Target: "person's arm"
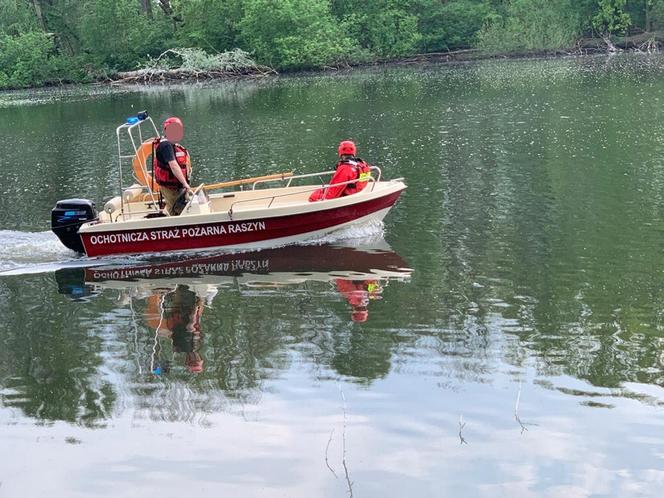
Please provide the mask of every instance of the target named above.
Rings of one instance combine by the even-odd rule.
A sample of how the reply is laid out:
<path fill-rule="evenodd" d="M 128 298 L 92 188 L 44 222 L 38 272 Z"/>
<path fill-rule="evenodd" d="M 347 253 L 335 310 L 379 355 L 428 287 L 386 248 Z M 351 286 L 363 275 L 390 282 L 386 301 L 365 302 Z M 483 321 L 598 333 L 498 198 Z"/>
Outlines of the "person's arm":
<path fill-rule="evenodd" d="M 184 175 L 181 168 L 175 159 L 171 159 L 168 163 L 172 172 L 184 188 L 190 191 L 191 189 L 190 185 L 188 184 L 187 180 Z"/>
<path fill-rule="evenodd" d="M 175 158 L 175 152 L 173 144 L 165 140 L 162 140 L 159 145 L 156 152 L 159 160 L 162 164 L 166 163 L 175 177 L 185 189 L 191 190 L 186 178 Z"/>
<path fill-rule="evenodd" d="M 343 166 L 338 168 L 331 180 L 329 184 L 332 185 L 353 180 L 355 176 L 352 169 L 348 166 Z M 328 187 L 324 197 L 326 199 L 331 199 L 339 197 L 349 184 L 345 184 Z"/>

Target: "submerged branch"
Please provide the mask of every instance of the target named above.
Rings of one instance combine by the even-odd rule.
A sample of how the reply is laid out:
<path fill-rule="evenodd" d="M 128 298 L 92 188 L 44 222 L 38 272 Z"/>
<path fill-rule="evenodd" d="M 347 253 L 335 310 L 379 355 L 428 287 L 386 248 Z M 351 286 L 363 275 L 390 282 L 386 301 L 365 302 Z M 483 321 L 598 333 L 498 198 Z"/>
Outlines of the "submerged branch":
<path fill-rule="evenodd" d="M 533 426 L 538 424 L 530 423 L 526 423 L 522 421 L 519 415 L 519 408 L 521 393 L 522 384 L 520 380 L 519 387 L 516 400 L 514 412 L 514 417 L 516 421 L 517 421 L 521 428 L 521 434 L 528 430 L 527 426 L 529 425 Z"/>
<path fill-rule="evenodd" d="M 343 416 L 342 446 L 342 463 L 344 470 L 345 478 L 347 483 L 349 496 L 353 498 L 353 494 L 352 481 L 350 480 L 349 473 L 346 460 L 346 435 L 347 419 L 346 402 L 344 392 L 339 384 L 339 389 L 342 400 Z"/>
<path fill-rule="evenodd" d="M 460 445 L 466 444 L 467 445 L 468 444 L 462 434 L 462 431 L 466 424 L 463 420 L 463 416 L 461 415 L 460 414 L 459 425 L 459 430 L 458 435 L 460 439 Z"/>
<path fill-rule="evenodd" d="M 332 468 L 329 463 L 328 457 L 329 447 L 331 443 L 335 429 L 333 428 L 331 432 L 326 446 L 325 455 L 325 462 L 327 467 L 334 476 L 335 478 L 339 478 L 338 477 L 336 473 Z"/>

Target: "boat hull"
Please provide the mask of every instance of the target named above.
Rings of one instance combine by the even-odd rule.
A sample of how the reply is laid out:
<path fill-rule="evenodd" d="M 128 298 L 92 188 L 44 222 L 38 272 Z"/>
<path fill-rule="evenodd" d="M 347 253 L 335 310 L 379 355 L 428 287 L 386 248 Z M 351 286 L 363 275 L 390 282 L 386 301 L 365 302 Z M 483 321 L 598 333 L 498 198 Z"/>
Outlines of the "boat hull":
<path fill-rule="evenodd" d="M 174 225 L 120 230 L 89 230 L 79 233 L 86 253 L 90 257 L 118 254 L 151 253 L 170 251 L 180 251 L 217 248 L 250 248 L 272 247 L 318 237 L 350 225 L 382 220 L 401 193 L 401 189 L 383 196 L 376 197 L 359 202 L 331 208 L 278 216 L 249 218 L 211 222 L 187 223 L 185 217 L 179 217 Z"/>

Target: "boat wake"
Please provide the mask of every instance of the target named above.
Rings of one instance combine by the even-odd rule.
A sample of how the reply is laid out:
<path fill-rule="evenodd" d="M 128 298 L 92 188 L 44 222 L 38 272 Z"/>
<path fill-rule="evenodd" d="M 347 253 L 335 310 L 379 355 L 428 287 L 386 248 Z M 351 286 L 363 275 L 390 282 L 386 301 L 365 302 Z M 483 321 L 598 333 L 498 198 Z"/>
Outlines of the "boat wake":
<path fill-rule="evenodd" d="M 7 230 L 0 230 L 0 239 L 3 243 L 0 247 L 0 277 L 53 272 L 60 269 L 96 266 L 100 265 L 102 260 L 98 258 L 88 258 L 63 246 L 57 236 L 50 231 L 38 232 L 27 232 Z M 138 260 L 138 257 L 125 256 L 121 257 L 107 257 L 102 261 L 120 264 Z"/>
<path fill-rule="evenodd" d="M 51 231 L 39 232 L 26 232 L 7 230 L 0 230 L 0 239 L 2 243 L 0 247 L 0 275 L 21 268 L 42 265 L 80 261 L 81 257 L 74 252 L 64 247 L 56 236 Z"/>
<path fill-rule="evenodd" d="M 345 245 L 353 245 L 353 241 L 357 241 L 360 245 L 369 240 L 376 240 L 384 237 L 384 223 L 381 221 L 373 221 L 368 223 L 348 226 L 319 238 L 313 239 L 302 243 L 303 245 L 320 244 L 337 244 L 342 243 Z"/>

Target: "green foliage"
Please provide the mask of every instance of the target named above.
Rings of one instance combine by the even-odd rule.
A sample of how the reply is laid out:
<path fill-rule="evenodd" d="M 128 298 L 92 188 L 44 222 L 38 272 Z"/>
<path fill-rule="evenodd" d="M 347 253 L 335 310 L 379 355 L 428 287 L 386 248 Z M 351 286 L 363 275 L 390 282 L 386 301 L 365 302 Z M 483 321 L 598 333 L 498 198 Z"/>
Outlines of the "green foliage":
<path fill-rule="evenodd" d="M 573 6 L 573 0 L 514 0 L 507 5 L 506 16 L 495 15 L 488 18 L 487 22 L 478 35 L 478 46 L 484 50 L 502 52 L 525 50 L 537 50 L 556 49 L 571 46 L 581 33 L 581 21 Z"/>
<path fill-rule="evenodd" d="M 0 3 L 0 34 L 5 34 L 15 36 L 27 31 L 31 31 L 38 28 L 37 21 L 26 0 L 2 0 Z"/>
<path fill-rule="evenodd" d="M 419 29 L 422 35 L 420 50 L 424 52 L 433 52 L 465 48 L 475 45 L 477 34 L 492 11 L 488 3 L 475 0 L 460 0 L 454 2 L 444 3 L 429 1 L 423 2 L 423 9 L 419 19 Z"/>
<path fill-rule="evenodd" d="M 163 16 L 156 16 L 152 19 L 140 14 L 139 3 L 135 0 L 107 0 L 109 1 L 87 2 L 85 10 L 80 21 L 80 34 L 83 51 L 90 54 L 96 64 L 112 70 L 118 70 L 134 68 L 140 62 L 144 60 L 150 55 L 156 55 L 160 53 L 166 48 L 167 40 L 172 34 L 173 28 Z"/>
<path fill-rule="evenodd" d="M 42 85 L 51 81 L 53 74 L 53 66 L 54 46 L 52 37 L 41 32 L 32 31 L 21 35 L 0 37 L 0 88 L 13 88 L 26 87 L 34 84 Z"/>
<path fill-rule="evenodd" d="M 240 32 L 239 24 L 243 16 L 245 0 L 188 0 L 181 2 L 178 6 L 178 14 L 184 21 L 182 28 L 177 30 L 176 35 L 178 43 L 187 46 L 194 46 L 223 52 L 231 50 L 237 47 L 237 42 Z"/>
<path fill-rule="evenodd" d="M 240 39 L 246 49 L 255 53 L 258 62 L 281 68 L 292 69 L 318 67 L 328 64 L 338 64 L 349 60 L 355 51 L 356 46 L 352 39 L 346 35 L 331 13 L 327 0 L 246 0 L 244 17 L 240 23 Z"/>
<path fill-rule="evenodd" d="M 598 11 L 593 17 L 592 22 L 593 28 L 603 35 L 618 34 L 624 33 L 631 24 L 631 19 L 628 13 L 624 11 L 626 0 L 598 0 Z"/>
<path fill-rule="evenodd" d="M 160 53 L 175 47 L 189 58 L 199 66 L 218 65 L 220 61 L 206 60 L 207 53 L 226 54 L 240 48 L 261 63 L 283 70 L 319 67 L 408 56 L 420 52 L 435 52 L 475 47 L 491 52 L 545 50 L 572 47 L 580 36 L 623 34 L 629 27 L 649 31 L 664 30 L 664 0 L 475 0 L 257 0 L 0 0 L 0 87 L 38 85 L 59 81 L 81 81 L 117 71 L 150 65 Z"/>
<path fill-rule="evenodd" d="M 399 2 L 387 0 L 369 0 L 360 4 L 352 11 L 346 10 L 343 19 L 344 32 L 347 36 L 359 43 L 360 47 L 370 54 L 383 58 L 406 56 L 415 53 L 422 37 L 418 29 L 418 18 L 402 7 L 407 6 L 408 2 Z"/>
<path fill-rule="evenodd" d="M 652 0 L 650 5 L 649 16 L 648 20 L 650 24 L 649 28 L 653 30 L 664 30 L 664 0 Z"/>

